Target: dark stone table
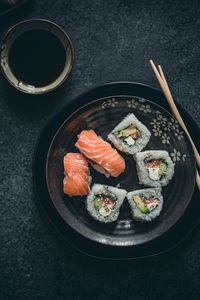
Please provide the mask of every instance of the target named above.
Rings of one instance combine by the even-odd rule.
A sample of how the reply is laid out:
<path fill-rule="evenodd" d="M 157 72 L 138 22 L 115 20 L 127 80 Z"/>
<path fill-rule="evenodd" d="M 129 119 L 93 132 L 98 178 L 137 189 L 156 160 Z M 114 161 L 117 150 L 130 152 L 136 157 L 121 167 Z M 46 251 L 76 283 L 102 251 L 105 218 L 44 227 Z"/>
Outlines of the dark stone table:
<path fill-rule="evenodd" d="M 96 86 L 107 82 L 123 80 L 142 82 L 158 88 L 158 83 L 148 63 L 149 58 L 162 65 L 174 97 L 193 117 L 200 126 L 200 39 L 200 4 L 198 0 L 151 1 L 137 0 L 78 0 L 39 1 L 32 1 L 0 19 L 0 34 L 3 35 L 9 27 L 21 20 L 34 17 L 45 18 L 56 22 L 69 34 L 75 49 L 75 62 L 69 78 L 57 91 L 41 96 L 33 96 L 20 93 L 12 87 L 0 75 L 0 151 L 1 155 L 0 164 L 1 173 L 0 186 L 0 267 L 0 299 L 138 299 L 200 299 L 200 227 L 198 226 L 187 239 L 172 252 L 158 257 L 140 261 L 122 262 L 99 261 L 80 254 L 70 246 L 63 246 L 52 227 L 42 219 L 34 200 L 32 177 L 32 160 L 34 148 L 39 135 L 48 120 L 81 93 Z"/>

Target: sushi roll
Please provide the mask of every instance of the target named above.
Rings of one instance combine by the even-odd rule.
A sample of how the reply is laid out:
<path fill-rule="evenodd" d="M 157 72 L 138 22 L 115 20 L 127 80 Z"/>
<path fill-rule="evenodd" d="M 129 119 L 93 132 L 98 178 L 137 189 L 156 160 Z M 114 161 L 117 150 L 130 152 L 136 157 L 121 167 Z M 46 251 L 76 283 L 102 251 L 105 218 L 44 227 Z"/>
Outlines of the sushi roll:
<path fill-rule="evenodd" d="M 63 157 L 65 158 L 63 159 L 65 176 L 63 180 L 63 191 L 64 193 L 69 195 L 70 196 L 83 196 L 89 194 L 90 190 L 89 184 L 90 186 L 91 177 L 89 176 L 89 172 L 88 163 L 86 159 L 82 154 L 78 153 L 69 153 Z"/>
<path fill-rule="evenodd" d="M 132 216 L 134 220 L 144 222 L 148 222 L 153 220 L 160 215 L 161 209 L 162 211 L 163 202 L 163 198 L 161 194 L 161 188 L 150 188 L 146 189 L 136 190 L 128 193 L 127 196 L 128 201 L 131 211 Z"/>
<path fill-rule="evenodd" d="M 88 212 L 92 217 L 100 222 L 105 223 L 112 222 L 116 221 L 119 215 L 119 211 L 127 193 L 126 190 L 110 186 L 99 184 L 94 184 L 90 193 L 87 197 L 86 203 L 86 207 Z"/>
<path fill-rule="evenodd" d="M 108 138 L 115 146 L 119 150 L 128 154 L 132 154 L 132 155 L 140 151 L 146 146 L 149 141 L 151 134 L 147 127 L 140 122 L 133 113 L 131 113 L 126 116 L 112 131 L 108 136 Z"/>
<path fill-rule="evenodd" d="M 109 143 L 104 141 L 96 135 L 96 133 L 92 130 L 84 130 L 79 134 L 77 143 L 75 145 L 84 156 L 88 159 L 90 164 L 99 172 L 104 174 L 107 177 L 111 176 L 118 177 L 125 169 L 125 162 L 121 155 L 120 156 L 116 149 L 113 149 Z"/>
<path fill-rule="evenodd" d="M 136 165 L 138 177 L 139 179 L 139 183 L 148 186 L 157 187 L 162 186 L 166 186 L 172 178 L 174 173 L 174 164 L 171 159 L 167 151 L 153 150 L 155 151 L 148 151 L 140 152 L 136 153 L 134 157 L 136 161 Z"/>

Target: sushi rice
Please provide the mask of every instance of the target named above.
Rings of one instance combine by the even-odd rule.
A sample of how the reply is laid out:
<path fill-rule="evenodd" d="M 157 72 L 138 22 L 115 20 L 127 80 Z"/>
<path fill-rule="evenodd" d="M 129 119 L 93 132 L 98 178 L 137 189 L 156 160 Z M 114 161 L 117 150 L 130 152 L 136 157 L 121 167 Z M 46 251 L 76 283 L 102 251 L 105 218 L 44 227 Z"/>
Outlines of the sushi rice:
<path fill-rule="evenodd" d="M 174 174 L 174 164 L 171 159 L 167 151 L 155 150 L 150 150 L 152 151 L 147 151 L 139 152 L 134 155 L 134 159 L 136 160 L 136 164 L 137 172 L 140 184 L 143 184 L 147 186 L 158 187 L 162 186 L 166 186 L 172 178 Z M 167 170 L 165 175 L 163 176 L 158 180 L 153 180 L 149 177 L 149 173 L 145 165 L 144 159 L 149 158 L 156 160 L 162 159 L 167 165 Z"/>
<path fill-rule="evenodd" d="M 146 146 L 149 141 L 151 134 L 147 127 L 140 122 L 133 113 L 131 113 L 126 116 L 112 131 L 108 136 L 108 138 L 119 150 L 128 154 L 132 154 L 132 155 L 140 151 Z M 141 136 L 137 139 L 135 141 L 133 145 L 130 145 L 122 139 L 113 133 L 124 129 L 131 125 L 132 124 L 136 124 L 137 128 L 141 133 Z"/>
<path fill-rule="evenodd" d="M 127 191 L 123 189 L 120 189 L 115 187 L 99 184 L 94 184 L 89 195 L 87 196 L 86 203 L 86 208 L 88 212 L 92 217 L 100 222 L 105 223 L 116 221 L 119 215 L 119 211 L 121 206 L 122 205 L 127 193 Z M 102 195 L 106 196 L 111 197 L 116 200 L 114 208 L 110 211 L 112 212 L 107 216 L 102 215 L 95 207 L 95 199 L 97 195 Z"/>
<path fill-rule="evenodd" d="M 128 201 L 131 211 L 132 216 L 134 220 L 144 222 L 148 222 L 153 220 L 157 217 L 159 216 L 163 206 L 163 198 L 161 194 L 161 188 L 149 188 L 147 189 L 136 190 L 128 193 L 127 194 L 126 198 L 127 196 Z M 147 213 L 143 213 L 139 208 L 135 201 L 133 199 L 134 196 L 136 196 L 138 195 L 142 196 L 146 198 L 153 197 L 160 200 L 160 201 L 159 205 L 154 208 L 151 212 Z"/>

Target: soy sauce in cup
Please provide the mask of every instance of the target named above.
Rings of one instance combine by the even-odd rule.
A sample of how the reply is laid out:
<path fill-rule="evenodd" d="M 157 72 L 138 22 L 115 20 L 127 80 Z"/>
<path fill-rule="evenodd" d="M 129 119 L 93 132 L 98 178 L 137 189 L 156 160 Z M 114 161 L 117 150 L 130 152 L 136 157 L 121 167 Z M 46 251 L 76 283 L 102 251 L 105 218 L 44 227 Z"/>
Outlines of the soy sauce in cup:
<path fill-rule="evenodd" d="M 42 19 L 30 19 L 19 22 L 8 30 L 0 42 L 0 69 L 3 74 L 10 84 L 20 91 L 29 94 L 44 94 L 52 91 L 56 89 L 65 82 L 71 72 L 74 59 L 74 51 L 72 43 L 69 37 L 60 26 L 48 20 Z"/>
<path fill-rule="evenodd" d="M 53 82 L 61 73 L 65 65 L 66 57 L 66 53 L 63 45 L 59 39 L 53 34 L 49 31 L 45 30 L 34 29 L 25 32 L 20 35 L 13 43 L 10 49 L 9 54 L 9 61 L 10 67 L 14 75 L 21 81 L 29 85 L 38 87 L 45 86 Z"/>

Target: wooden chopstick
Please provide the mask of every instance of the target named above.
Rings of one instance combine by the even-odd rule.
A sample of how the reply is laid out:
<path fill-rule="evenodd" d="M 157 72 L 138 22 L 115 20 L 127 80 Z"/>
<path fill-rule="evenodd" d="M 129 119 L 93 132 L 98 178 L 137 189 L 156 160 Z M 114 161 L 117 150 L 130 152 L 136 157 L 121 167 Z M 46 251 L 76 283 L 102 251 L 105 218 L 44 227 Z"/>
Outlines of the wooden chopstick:
<path fill-rule="evenodd" d="M 186 133 L 192 145 L 199 168 L 200 168 L 200 156 L 197 150 L 195 145 L 194 144 L 192 139 L 183 121 L 174 102 L 170 91 L 166 80 L 164 74 L 160 65 L 158 67 L 160 71 L 162 79 L 163 79 L 166 85 L 167 90 L 168 89 L 170 100 L 168 101 L 171 108 L 174 114 L 182 127 Z"/>
<path fill-rule="evenodd" d="M 151 59 L 150 62 L 150 63 L 155 74 L 163 91 L 168 102 L 177 120 L 187 135 L 190 141 L 193 148 L 196 160 L 199 167 L 200 167 L 200 156 L 188 131 L 175 104 L 173 99 L 169 88 L 165 77 L 161 66 L 160 65 L 158 66 L 160 73 L 158 71 L 155 65 Z M 196 173 L 196 181 L 200 192 L 200 176 L 197 170 Z"/>

